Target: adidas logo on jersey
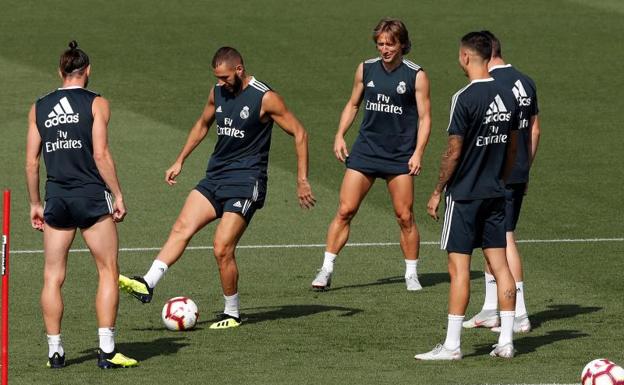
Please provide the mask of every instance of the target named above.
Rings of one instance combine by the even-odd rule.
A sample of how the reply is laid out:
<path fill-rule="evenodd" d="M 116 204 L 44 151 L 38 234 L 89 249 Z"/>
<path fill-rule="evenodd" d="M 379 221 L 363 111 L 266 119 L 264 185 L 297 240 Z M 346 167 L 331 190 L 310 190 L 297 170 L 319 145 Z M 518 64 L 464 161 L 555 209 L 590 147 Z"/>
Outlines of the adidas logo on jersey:
<path fill-rule="evenodd" d="M 483 120 L 483 124 L 487 125 L 491 123 L 506 122 L 511 120 L 511 114 L 505 106 L 501 97 L 497 94 L 495 97 L 493 102 L 491 102 Z M 489 134 L 482 136 L 480 135 L 476 137 L 476 147 L 482 147 L 494 144 L 502 144 L 507 143 L 508 136 L 506 132 L 499 133 L 499 125 L 493 124 L 488 127 Z"/>
<path fill-rule="evenodd" d="M 525 90 L 521 81 L 517 80 L 514 84 L 512 91 L 515 97 L 518 102 L 519 106 L 523 107 L 530 106 L 531 104 L 531 97 L 528 97 L 528 95 Z"/>
<path fill-rule="evenodd" d="M 375 86 L 374 82 L 372 80 L 367 83 L 367 87 L 374 88 Z"/>
<path fill-rule="evenodd" d="M 242 207 L 242 205 L 240 201 L 238 201 L 234 203 L 233 206 L 233 207 L 240 208 Z"/>
<path fill-rule="evenodd" d="M 79 114 L 74 112 L 71 106 L 68 101 L 67 97 L 63 97 L 53 108 L 53 109 L 48 115 L 48 119 L 44 123 L 45 127 L 48 128 L 61 124 L 78 123 L 79 121 Z"/>
<path fill-rule="evenodd" d="M 483 121 L 483 124 L 488 124 L 492 122 L 497 122 L 510 121 L 511 117 L 511 113 L 507 109 L 504 104 L 500 96 L 501 95 L 496 94 L 494 101 L 490 104 Z"/>
<path fill-rule="evenodd" d="M 216 112 L 221 113 L 222 112 L 222 108 L 223 107 L 219 106 L 216 108 Z"/>

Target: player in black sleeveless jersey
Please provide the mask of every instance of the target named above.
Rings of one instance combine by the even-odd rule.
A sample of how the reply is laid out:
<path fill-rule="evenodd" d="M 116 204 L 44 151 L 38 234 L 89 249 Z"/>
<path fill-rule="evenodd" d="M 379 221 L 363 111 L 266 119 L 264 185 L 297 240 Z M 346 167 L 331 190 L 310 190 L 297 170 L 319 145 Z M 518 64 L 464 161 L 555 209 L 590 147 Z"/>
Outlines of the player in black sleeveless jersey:
<path fill-rule="evenodd" d="M 492 40 L 492 56 L 488 66 L 491 76 L 513 92 L 519 107 L 520 119 L 517 154 L 512 171 L 506 186 L 506 236 L 507 242 L 506 253 L 508 263 L 516 284 L 517 293 L 514 326 L 514 333 L 523 333 L 532 330 L 525 303 L 522 262 L 515 239 L 515 230 L 529 178 L 529 172 L 537 151 L 540 133 L 536 86 L 532 79 L 504 61 L 499 39 L 489 31 L 482 31 Z M 464 328 L 485 327 L 497 327 L 499 323 L 497 308 L 497 284 L 487 264 L 485 264 L 485 299 L 481 311 L 469 320 L 463 323 Z"/>
<path fill-rule="evenodd" d="M 180 258 L 192 236 L 209 223 L 221 217 L 214 236 L 214 252 L 219 268 L 225 304 L 224 313 L 209 328 L 221 329 L 239 326 L 241 322 L 239 311 L 238 286 L 238 272 L 234 249 L 256 210 L 263 206 L 267 185 L 267 170 L 272 123 L 276 122 L 285 132 L 294 137 L 297 156 L 297 192 L 301 208 L 311 208 L 315 202 L 308 179 L 308 143 L 306 129 L 288 109 L 280 96 L 266 85 L 246 73 L 242 57 L 233 47 L 221 47 L 214 56 L 212 66 L 218 83 L 211 91 L 203 113 L 191 130 L 185 145 L 172 166 L 166 171 L 165 180 L 169 185 L 174 185 L 185 160 L 207 134 L 210 126 L 215 123 L 218 139 L 208 165 L 206 175 L 189 195 L 168 239 L 145 276 L 132 278 L 120 276 L 119 285 L 144 303 L 151 301 L 153 289 L 169 267 Z"/>
<path fill-rule="evenodd" d="M 99 276 L 99 282 L 95 301 L 99 337 L 98 366 L 102 368 L 113 368 L 134 366 L 138 363 L 115 350 L 114 335 L 118 303 L 118 242 L 116 222 L 121 222 L 126 214 L 126 210 L 112 157 L 108 149 L 107 128 L 110 116 L 110 109 L 107 100 L 86 89 L 91 69 L 88 56 L 72 41 L 60 59 L 59 71 L 62 81 L 62 87 L 40 98 L 30 109 L 26 156 L 26 173 L 30 204 L 30 215 L 33 228 L 43 232 L 45 261 L 44 270 L 44 284 L 41 296 L 41 303 L 49 347 L 48 368 L 62 368 L 65 364 L 65 354 L 61 340 L 61 324 L 64 307 L 61 291 L 65 277 L 68 252 L 78 227 L 94 258 Z M 39 163 L 42 152 L 47 171 L 45 206 L 40 202 L 39 179 Z"/>
<path fill-rule="evenodd" d="M 448 251 L 448 268 L 451 281 L 449 294 L 447 335 L 444 343 L 436 346 L 432 351 L 414 356 L 420 360 L 457 360 L 462 358 L 460 343 L 461 330 L 470 294 L 470 262 L 473 249 L 477 247 L 481 248 L 499 284 L 499 295 L 501 327 L 498 343 L 490 354 L 498 357 L 511 358 L 515 355 L 512 338 L 515 303 L 515 286 L 505 255 L 505 192 L 503 179 L 509 175 L 514 160 L 518 124 L 517 105 L 510 90 L 490 77 L 487 66 L 491 55 L 491 40 L 482 32 L 471 32 L 461 39 L 459 54 L 459 63 L 471 82 L 453 96 L 448 131 L 448 146 L 442 158 L 439 179 L 427 205 L 429 215 L 438 220 L 437 212 L 442 192 L 446 194 L 446 209 L 440 247 Z"/>
<path fill-rule="evenodd" d="M 372 36 L 380 57 L 364 61 L 357 68 L 351 96 L 342 113 L 334 145 L 334 151 L 337 158 L 347 165 L 340 192 L 338 211 L 329 227 L 323 264 L 312 284 L 312 289 L 325 290 L 330 286 L 335 259 L 348 240 L 351 222 L 363 200 L 377 178 L 385 179 L 400 229 L 400 244 L 406 262 L 405 279 L 407 290 L 414 291 L 421 289 L 416 270 L 420 242 L 419 233 L 413 217 L 413 177 L 420 174 L 423 154 L 428 141 L 431 123 L 430 112 L 429 81 L 423 69 L 403 56 L 410 51 L 411 45 L 406 27 L 401 21 L 394 19 L 382 19 L 376 27 Z M 344 136 L 355 118 L 360 106 L 364 107 L 364 115 L 358 136 L 349 154 Z"/>

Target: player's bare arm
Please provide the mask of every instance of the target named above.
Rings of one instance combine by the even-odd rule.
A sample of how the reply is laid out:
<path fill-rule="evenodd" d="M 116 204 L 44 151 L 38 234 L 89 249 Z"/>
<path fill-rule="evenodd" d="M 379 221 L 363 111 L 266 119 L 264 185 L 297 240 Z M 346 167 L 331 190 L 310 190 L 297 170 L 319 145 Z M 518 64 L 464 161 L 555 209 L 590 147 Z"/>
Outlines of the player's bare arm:
<path fill-rule="evenodd" d="M 211 89 L 208 100 L 202 113 L 190 131 L 184 146 L 173 164 L 165 171 L 165 182 L 170 185 L 176 184 L 176 178 L 181 172 L 185 160 L 206 136 L 215 118 L 214 89 Z"/>
<path fill-rule="evenodd" d="M 341 114 L 339 125 L 335 138 L 334 147 L 334 153 L 337 159 L 343 163 L 348 155 L 348 151 L 344 137 L 355 119 L 363 98 L 364 91 L 363 76 L 363 63 L 360 63 L 355 72 L 353 88 L 351 95 L 344 108 Z"/>
<path fill-rule="evenodd" d="M 506 150 L 506 154 L 504 166 L 502 176 L 503 181 L 507 182 L 507 181 L 513 170 L 517 153 L 517 147 L 519 132 L 518 130 L 512 130 L 509 134 L 509 141 Z"/>
<path fill-rule="evenodd" d="M 528 137 L 529 138 L 529 142 L 528 146 L 529 150 L 529 168 L 531 168 L 534 160 L 537 153 L 541 131 L 540 130 L 539 115 L 535 115 L 531 117 L 530 123 L 531 131 Z M 528 181 L 525 186 L 525 194 L 527 193 L 529 184 Z"/>
<path fill-rule="evenodd" d="M 127 212 L 123 199 L 121 188 L 117 176 L 115 166 L 108 144 L 108 125 L 110 118 L 110 107 L 108 101 L 102 97 L 96 97 L 93 102 L 92 108 L 93 116 L 92 138 L 93 144 L 93 157 L 97 168 L 102 178 L 113 194 L 115 199 L 113 205 L 113 219 L 117 222 L 121 222 L 125 216 Z"/>
<path fill-rule="evenodd" d="M 300 206 L 307 209 L 312 208 L 316 201 L 312 193 L 312 189 L 308 180 L 308 137 L 307 132 L 304 127 L 286 106 L 282 98 L 276 92 L 270 91 L 264 94 L 262 101 L 261 117 L 267 115 L 279 125 L 285 132 L 294 137 L 295 147 L 297 158 L 297 193 Z"/>
<path fill-rule="evenodd" d="M 422 160 L 426 146 L 427 146 L 431 129 L 431 115 L 430 92 L 430 87 L 429 80 L 425 72 L 421 70 L 417 73 L 415 83 L 415 95 L 419 119 L 417 141 L 414 153 L 408 162 L 409 172 L 410 175 L 419 175 L 422 169 Z"/>
<path fill-rule="evenodd" d="M 455 171 L 461 155 L 463 142 L 463 137 L 458 135 L 449 135 L 447 147 L 442 156 L 439 177 L 439 178 L 434 190 L 428 202 L 427 207 L 428 214 L 435 220 L 439 220 L 437 213 L 441 197 L 441 195 L 449 180 Z"/>
<path fill-rule="evenodd" d="M 531 127 L 531 132 L 529 136 L 530 143 L 529 146 L 530 149 L 529 160 L 531 166 L 538 150 L 540 135 L 540 130 L 539 115 L 534 115 L 531 119 L 530 125 Z"/>
<path fill-rule="evenodd" d="M 36 120 L 35 105 L 33 105 L 30 110 L 28 117 L 28 127 L 26 151 L 26 160 L 25 167 L 30 206 L 30 217 L 32 228 L 42 232 L 44 223 L 43 208 L 40 198 L 39 179 L 39 169 L 42 141 L 36 125 Z"/>

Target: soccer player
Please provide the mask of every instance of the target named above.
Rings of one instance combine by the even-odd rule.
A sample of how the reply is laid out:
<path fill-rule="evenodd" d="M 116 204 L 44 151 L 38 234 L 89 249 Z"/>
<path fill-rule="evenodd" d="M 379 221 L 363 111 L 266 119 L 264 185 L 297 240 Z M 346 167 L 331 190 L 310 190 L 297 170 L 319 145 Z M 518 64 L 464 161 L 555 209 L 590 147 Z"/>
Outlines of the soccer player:
<path fill-rule="evenodd" d="M 221 47 L 215 54 L 212 61 L 213 72 L 219 83 L 210 91 L 208 100 L 202 114 L 191 129 L 186 142 L 173 165 L 165 173 L 165 182 L 174 185 L 186 159 L 207 134 L 210 126 L 216 121 L 217 142 L 208 164 L 206 175 L 189 194 L 165 244 L 144 276 L 127 277 L 120 275 L 119 286 L 146 304 L 151 301 L 154 288 L 167 271 L 181 256 L 192 237 L 207 224 L 221 217 L 213 239 L 215 257 L 218 264 L 225 304 L 223 312 L 209 328 L 222 329 L 240 326 L 238 286 L 238 272 L 235 256 L 235 248 L 257 209 L 263 206 L 267 188 L 267 170 L 272 126 L 275 121 L 285 132 L 294 137 L 297 160 L 297 194 L 301 208 L 311 208 L 315 202 L 308 179 L 308 142 L 306 130 L 287 107 L 280 95 L 246 72 L 242 56 L 235 48 Z"/>
<path fill-rule="evenodd" d="M 346 170 L 341 187 L 337 212 L 328 229 L 323 265 L 312 283 L 312 289 L 323 290 L 330 288 L 335 259 L 348 240 L 351 222 L 363 200 L 377 178 L 385 179 L 400 229 L 400 244 L 405 260 L 405 279 L 407 290 L 414 291 L 422 289 L 417 276 L 417 266 L 420 242 L 419 233 L 413 217 L 413 177 L 419 175 L 422 169 L 422 158 L 429 138 L 431 122 L 430 108 L 429 79 L 420 66 L 403 57 L 412 49 L 408 32 L 403 22 L 396 19 L 382 19 L 375 28 L 372 37 L 380 57 L 364 61 L 357 66 L 351 95 L 342 112 L 334 144 L 334 153 L 338 160 L 346 164 Z M 358 136 L 349 154 L 344 137 L 353 122 L 363 101 L 365 111 Z"/>
<path fill-rule="evenodd" d="M 510 64 L 505 63 L 501 51 L 501 45 L 499 39 L 489 31 L 481 31 L 489 37 L 492 43 L 492 56 L 488 65 L 490 75 L 495 79 L 513 92 L 519 107 L 520 119 L 517 153 L 513 169 L 506 186 L 506 236 L 507 244 L 506 251 L 507 261 L 515 281 L 516 289 L 516 302 L 514 326 L 514 333 L 524 333 L 532 330 L 525 305 L 522 263 L 515 239 L 515 230 L 524 196 L 526 192 L 529 178 L 529 172 L 537 151 L 540 133 L 536 87 L 532 79 L 520 72 Z M 487 263 L 485 269 L 485 300 L 481 311 L 469 320 L 463 323 L 463 328 L 486 327 L 491 327 L 498 331 L 499 321 L 497 310 L 497 288 L 496 281 Z"/>
<path fill-rule="evenodd" d="M 470 294 L 470 261 L 474 247 L 481 247 L 493 274 L 498 282 L 498 296 L 502 328 L 498 342 L 490 355 L 508 358 L 514 357 L 514 349 L 512 339 L 515 302 L 515 286 L 505 255 L 505 190 L 502 176 L 506 177 L 512 166 L 517 132 L 517 104 L 510 90 L 489 76 L 488 67 L 492 49 L 489 37 L 480 32 L 471 32 L 462 37 L 459 52 L 459 64 L 471 82 L 452 97 L 447 148 L 443 154 L 438 182 L 427 205 L 428 215 L 437 220 L 437 211 L 443 190 L 446 196 L 446 209 L 440 247 L 448 251 L 448 268 L 451 281 L 449 295 L 447 336 L 444 344 L 436 346 L 432 351 L 414 356 L 420 360 L 461 360 L 460 338 L 462 325 Z"/>
<path fill-rule="evenodd" d="M 110 109 L 107 100 L 95 93 L 86 89 L 91 71 L 88 55 L 73 40 L 60 57 L 59 74 L 62 80 L 62 87 L 38 99 L 29 112 L 26 154 L 26 174 L 30 205 L 30 216 L 32 227 L 43 232 L 45 262 L 44 267 L 44 280 L 41 302 L 49 349 L 47 366 L 51 368 L 65 367 L 65 354 L 61 339 L 61 324 L 64 308 L 61 290 L 65 279 L 68 252 L 78 227 L 94 258 L 99 277 L 95 302 L 99 341 L 97 364 L 102 369 L 136 366 L 138 362 L 116 351 L 114 339 L 119 293 L 117 286 L 118 274 L 118 240 L 116 223 L 122 221 L 126 214 L 121 188 L 116 175 L 115 165 L 107 144 L 107 128 L 110 117 Z M 45 196 L 45 207 L 41 204 L 39 186 L 39 164 L 42 151 L 47 173 Z"/>

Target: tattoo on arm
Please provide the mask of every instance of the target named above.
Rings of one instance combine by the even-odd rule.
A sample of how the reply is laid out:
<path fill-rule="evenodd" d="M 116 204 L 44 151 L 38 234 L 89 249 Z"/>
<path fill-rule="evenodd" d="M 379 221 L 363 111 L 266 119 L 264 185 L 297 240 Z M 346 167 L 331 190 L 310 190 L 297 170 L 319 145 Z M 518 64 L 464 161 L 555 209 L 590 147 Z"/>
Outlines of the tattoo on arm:
<path fill-rule="evenodd" d="M 442 156 L 439 177 L 438 183 L 436 184 L 435 191 L 442 192 L 451 177 L 455 171 L 458 164 L 462 149 L 463 137 L 458 135 L 450 135 L 448 139 L 448 146 Z"/>

